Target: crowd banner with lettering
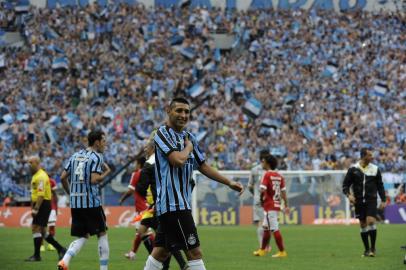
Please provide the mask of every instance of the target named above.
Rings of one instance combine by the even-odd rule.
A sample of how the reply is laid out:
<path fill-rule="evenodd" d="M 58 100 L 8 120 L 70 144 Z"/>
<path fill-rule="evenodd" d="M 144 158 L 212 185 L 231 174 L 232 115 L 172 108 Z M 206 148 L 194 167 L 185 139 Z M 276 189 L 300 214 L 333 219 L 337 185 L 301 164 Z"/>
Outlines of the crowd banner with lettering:
<path fill-rule="evenodd" d="M 192 7 L 200 6 L 233 9 L 243 10 L 254 9 L 274 8 L 275 9 L 312 9 L 335 10 L 339 12 L 343 12 L 357 10 L 380 11 L 384 10 L 391 11 L 404 11 L 404 9 L 401 5 L 401 1 L 392 1 L 370 0 L 298 0 L 294 1 L 290 0 L 190 0 L 188 6 Z M 30 0 L 30 4 L 40 7 L 47 7 L 52 8 L 68 6 L 85 6 L 96 1 L 99 5 L 104 6 L 114 1 L 102 0 Z M 181 4 L 185 1 L 183 0 L 122 0 L 114 2 L 120 2 L 132 5 L 139 3 L 143 3 L 146 7 L 163 6 L 186 6 Z"/>
<path fill-rule="evenodd" d="M 32 222 L 31 209 L 28 207 L 0 207 L 0 227 L 30 227 Z M 103 207 L 107 218 L 107 223 L 110 228 L 117 227 L 129 227 L 134 226 L 133 220 L 135 216 L 134 207 L 116 206 L 111 207 Z M 70 208 L 59 208 L 58 210 L 57 227 L 70 227 L 71 219 Z"/>

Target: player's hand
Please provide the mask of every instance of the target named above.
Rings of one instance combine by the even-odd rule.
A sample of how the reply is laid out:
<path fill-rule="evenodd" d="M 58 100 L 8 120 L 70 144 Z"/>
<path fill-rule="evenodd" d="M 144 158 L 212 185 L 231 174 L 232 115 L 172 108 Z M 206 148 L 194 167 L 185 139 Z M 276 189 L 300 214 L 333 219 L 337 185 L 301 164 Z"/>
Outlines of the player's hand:
<path fill-rule="evenodd" d="M 351 194 L 347 196 L 349 197 L 348 198 L 350 202 L 350 204 L 355 205 L 356 201 L 354 196 Z"/>
<path fill-rule="evenodd" d="M 237 193 L 238 191 L 240 195 L 243 193 L 244 189 L 241 183 L 239 183 L 235 181 L 231 180 L 228 186 L 233 190 L 237 191 Z"/>
<path fill-rule="evenodd" d="M 289 207 L 285 207 L 283 211 L 285 214 L 289 215 L 290 213 L 290 208 Z"/>
<path fill-rule="evenodd" d="M 379 206 L 379 209 L 384 209 L 386 206 L 386 202 L 381 202 Z"/>
<path fill-rule="evenodd" d="M 33 208 L 31 212 L 32 217 L 35 217 L 38 213 L 38 209 Z"/>
<path fill-rule="evenodd" d="M 188 149 L 193 150 L 193 144 L 189 138 L 189 136 L 188 134 L 185 138 L 185 148 L 190 148 Z"/>

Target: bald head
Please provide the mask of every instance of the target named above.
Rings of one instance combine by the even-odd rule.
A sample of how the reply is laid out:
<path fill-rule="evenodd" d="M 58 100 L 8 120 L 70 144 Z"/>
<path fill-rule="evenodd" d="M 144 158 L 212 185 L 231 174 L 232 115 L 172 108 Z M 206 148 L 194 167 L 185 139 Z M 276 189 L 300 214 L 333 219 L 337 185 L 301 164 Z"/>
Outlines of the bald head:
<path fill-rule="evenodd" d="M 28 162 L 30 166 L 30 168 L 32 172 L 32 173 L 36 173 L 40 168 L 40 164 L 41 160 L 40 160 L 39 156 L 31 156 L 28 158 Z"/>

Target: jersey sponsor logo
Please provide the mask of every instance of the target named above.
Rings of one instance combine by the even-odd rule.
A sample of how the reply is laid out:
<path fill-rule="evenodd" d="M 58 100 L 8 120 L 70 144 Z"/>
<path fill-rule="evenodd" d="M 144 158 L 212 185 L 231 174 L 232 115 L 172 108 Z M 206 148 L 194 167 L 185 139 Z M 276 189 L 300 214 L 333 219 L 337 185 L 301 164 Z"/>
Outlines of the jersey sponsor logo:
<path fill-rule="evenodd" d="M 194 234 L 190 234 L 187 240 L 188 244 L 191 245 L 195 245 L 197 240 L 196 241 L 196 236 Z"/>

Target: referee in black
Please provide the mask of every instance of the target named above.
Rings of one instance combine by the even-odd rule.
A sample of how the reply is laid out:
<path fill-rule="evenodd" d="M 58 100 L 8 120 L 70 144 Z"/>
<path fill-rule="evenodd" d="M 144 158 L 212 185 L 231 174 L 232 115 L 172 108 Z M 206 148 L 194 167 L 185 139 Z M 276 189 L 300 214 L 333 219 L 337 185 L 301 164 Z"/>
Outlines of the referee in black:
<path fill-rule="evenodd" d="M 383 209 L 386 205 L 386 198 L 381 173 L 378 167 L 371 163 L 373 156 L 371 150 L 363 147 L 360 152 L 360 161 L 353 165 L 349 168 L 343 182 L 343 192 L 348 198 L 351 204 L 355 206 L 355 213 L 360 222 L 361 232 L 361 238 L 365 248 L 363 255 L 363 257 L 375 257 L 376 250 L 375 245 L 377 234 L 376 224 L 377 206 L 377 194 L 378 192 L 381 200 L 379 208 Z"/>

